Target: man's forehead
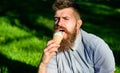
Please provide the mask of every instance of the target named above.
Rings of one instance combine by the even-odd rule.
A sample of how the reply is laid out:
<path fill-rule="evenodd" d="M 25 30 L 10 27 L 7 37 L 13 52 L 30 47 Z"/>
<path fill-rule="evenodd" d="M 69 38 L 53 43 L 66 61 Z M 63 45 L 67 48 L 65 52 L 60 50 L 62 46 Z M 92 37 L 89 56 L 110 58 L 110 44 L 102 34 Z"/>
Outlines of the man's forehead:
<path fill-rule="evenodd" d="M 55 16 L 72 16 L 73 15 L 73 11 L 72 8 L 67 8 L 63 9 L 56 11 Z"/>

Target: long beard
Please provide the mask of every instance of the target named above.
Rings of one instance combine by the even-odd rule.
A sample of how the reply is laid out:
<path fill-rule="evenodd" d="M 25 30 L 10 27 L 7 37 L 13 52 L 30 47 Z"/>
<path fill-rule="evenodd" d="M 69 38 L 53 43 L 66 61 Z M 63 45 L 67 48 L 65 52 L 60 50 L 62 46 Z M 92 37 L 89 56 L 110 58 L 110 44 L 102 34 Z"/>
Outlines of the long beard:
<path fill-rule="evenodd" d="M 67 39 L 63 39 L 61 43 L 59 49 L 58 47 L 59 52 L 62 52 L 70 50 L 74 44 L 74 42 L 76 38 L 77 34 L 77 29 L 75 25 L 74 31 L 71 33 L 70 32 L 66 32 L 67 34 Z"/>

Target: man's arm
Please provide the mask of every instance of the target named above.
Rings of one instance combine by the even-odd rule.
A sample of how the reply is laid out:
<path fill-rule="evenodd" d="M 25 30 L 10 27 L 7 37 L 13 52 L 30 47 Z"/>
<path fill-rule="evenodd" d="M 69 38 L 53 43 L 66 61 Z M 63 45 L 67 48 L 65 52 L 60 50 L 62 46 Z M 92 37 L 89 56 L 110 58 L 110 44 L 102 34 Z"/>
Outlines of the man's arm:
<path fill-rule="evenodd" d="M 114 73 L 115 67 L 115 62 L 114 57 L 112 51 L 109 47 L 105 42 L 100 42 L 100 44 L 95 47 L 97 48 L 94 54 L 94 59 L 95 69 L 96 73 Z"/>
<path fill-rule="evenodd" d="M 58 52 L 58 47 L 61 45 L 57 45 L 54 40 L 52 40 L 48 42 L 46 48 L 45 47 L 43 55 L 41 61 L 41 62 L 39 66 L 38 73 L 47 73 L 47 72 L 46 68 L 48 64 L 52 58 L 52 57 L 56 55 L 57 50 Z"/>
<path fill-rule="evenodd" d="M 42 63 L 40 63 L 38 71 L 38 73 L 47 73 L 46 69 L 46 65 Z"/>
<path fill-rule="evenodd" d="M 39 66 L 38 73 L 47 73 L 46 68 L 47 65 L 41 62 Z"/>

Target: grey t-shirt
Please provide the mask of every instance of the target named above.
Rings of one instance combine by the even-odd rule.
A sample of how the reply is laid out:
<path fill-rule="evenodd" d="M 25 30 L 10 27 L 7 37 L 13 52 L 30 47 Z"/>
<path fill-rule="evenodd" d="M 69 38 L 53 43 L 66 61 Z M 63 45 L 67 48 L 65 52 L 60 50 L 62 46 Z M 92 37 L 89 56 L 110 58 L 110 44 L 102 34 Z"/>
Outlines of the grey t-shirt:
<path fill-rule="evenodd" d="M 115 63 L 113 54 L 109 47 L 103 40 L 96 36 L 92 34 L 90 34 L 82 30 L 80 30 L 80 32 L 75 41 L 75 43 L 73 47 L 68 51 L 63 52 L 59 52 L 52 58 L 47 67 L 47 72 L 50 73 L 110 73 L 115 70 Z"/>

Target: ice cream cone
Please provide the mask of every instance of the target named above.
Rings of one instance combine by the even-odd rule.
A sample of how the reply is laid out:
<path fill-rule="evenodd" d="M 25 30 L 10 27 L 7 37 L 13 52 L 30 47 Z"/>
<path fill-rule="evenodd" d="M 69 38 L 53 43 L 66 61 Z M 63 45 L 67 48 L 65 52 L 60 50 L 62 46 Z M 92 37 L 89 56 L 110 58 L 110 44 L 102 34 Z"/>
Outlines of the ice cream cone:
<path fill-rule="evenodd" d="M 56 44 L 60 44 L 63 38 L 63 35 L 61 31 L 57 32 L 55 32 L 53 36 L 53 40 L 55 40 Z"/>

